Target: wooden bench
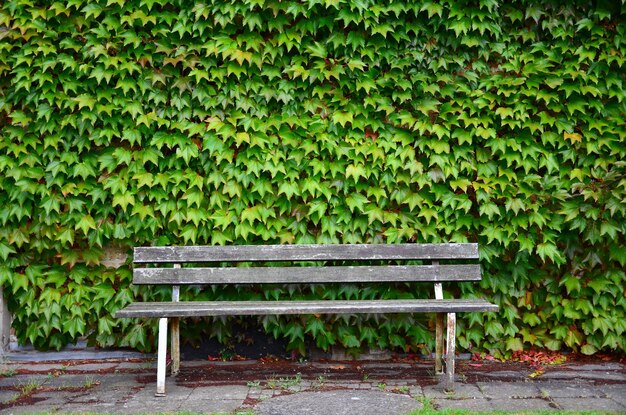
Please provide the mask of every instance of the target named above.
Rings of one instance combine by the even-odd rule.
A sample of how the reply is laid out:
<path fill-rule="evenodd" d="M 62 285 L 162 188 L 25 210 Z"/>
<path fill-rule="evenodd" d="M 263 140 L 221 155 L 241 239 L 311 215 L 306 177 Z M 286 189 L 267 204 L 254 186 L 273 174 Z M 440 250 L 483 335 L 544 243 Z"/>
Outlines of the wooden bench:
<path fill-rule="evenodd" d="M 481 280 L 477 244 L 381 244 L 353 245 L 292 245 L 141 247 L 134 248 L 134 264 L 174 264 L 167 267 L 134 267 L 133 284 L 172 285 L 172 302 L 140 302 L 131 304 L 115 314 L 120 318 L 159 318 L 157 373 L 157 396 L 165 396 L 165 383 L 168 319 L 172 320 L 171 324 L 172 374 L 177 374 L 180 366 L 179 337 L 179 319 L 186 317 L 213 316 L 300 314 L 373 314 L 402 313 L 436 313 L 436 333 L 435 372 L 441 375 L 446 367 L 444 383 L 448 391 L 454 388 L 455 330 L 456 312 L 497 311 L 498 306 L 481 299 L 444 299 L 442 282 Z M 179 285 L 218 284 L 275 284 L 364 283 L 386 283 L 409 282 L 434 282 L 434 299 L 275 301 L 179 301 Z M 444 358 L 444 315 L 447 315 L 447 345 Z M 256 263 L 255 267 L 236 267 L 239 262 Z M 289 266 L 266 266 L 272 262 L 289 262 Z M 311 261 L 331 264 L 322 266 L 310 266 Z M 417 261 L 424 265 L 407 265 L 406 261 Z M 189 264 L 193 267 L 184 267 L 180 264 Z M 439 260 L 448 261 L 440 265 Z"/>

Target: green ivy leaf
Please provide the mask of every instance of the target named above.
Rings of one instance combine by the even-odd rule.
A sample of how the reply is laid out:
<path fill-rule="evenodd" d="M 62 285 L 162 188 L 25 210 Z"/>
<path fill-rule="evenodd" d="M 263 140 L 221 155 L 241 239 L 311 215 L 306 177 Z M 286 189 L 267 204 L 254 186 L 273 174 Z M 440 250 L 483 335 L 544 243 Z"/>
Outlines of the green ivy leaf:
<path fill-rule="evenodd" d="M 89 215 L 84 215 L 76 224 L 76 229 L 78 229 L 82 230 L 85 235 L 87 235 L 89 231 L 89 230 L 96 229 L 96 225 L 94 219 Z"/>

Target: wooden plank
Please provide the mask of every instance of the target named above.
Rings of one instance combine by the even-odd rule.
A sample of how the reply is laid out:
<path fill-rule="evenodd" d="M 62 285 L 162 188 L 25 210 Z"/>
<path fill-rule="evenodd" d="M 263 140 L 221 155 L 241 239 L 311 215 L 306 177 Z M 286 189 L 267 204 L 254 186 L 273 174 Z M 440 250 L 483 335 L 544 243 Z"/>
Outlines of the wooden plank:
<path fill-rule="evenodd" d="M 363 314 L 444 312 L 498 311 L 498 306 L 480 299 L 435 300 L 431 299 L 425 300 L 413 299 L 411 300 L 368 300 L 334 301 L 233 301 L 186 302 L 174 303 L 168 302 L 134 303 L 116 313 L 116 317 L 189 317 L 243 315 L 313 314 Z"/>
<path fill-rule="evenodd" d="M 444 313 L 437 313 L 436 317 L 435 326 L 436 330 L 435 333 L 435 373 L 438 374 L 442 373 L 443 369 L 443 354 L 444 348 L 443 329 Z M 443 287 L 441 282 L 436 282 L 434 285 L 434 291 L 435 299 L 442 300 L 443 298 Z M 438 261 L 433 261 L 432 264 L 434 265 L 438 265 Z"/>
<path fill-rule="evenodd" d="M 444 385 L 445 391 L 454 392 L 455 357 L 456 351 L 456 314 L 452 312 L 447 314 L 447 319 L 446 364 L 446 372 Z"/>
<path fill-rule="evenodd" d="M 171 357 L 171 376 L 177 376 L 180 371 L 180 318 L 172 318 L 171 321 L 170 337 Z"/>
<path fill-rule="evenodd" d="M 171 349 L 171 376 L 177 376 L 180 370 L 180 323 L 179 318 L 172 318 L 171 321 L 170 341 Z M 172 302 L 180 302 L 180 285 L 172 285 Z M 174 264 L 174 269 L 180 269 L 182 265 L 178 264 Z"/>
<path fill-rule="evenodd" d="M 449 243 L 442 244 L 357 244 L 335 245 L 247 245 L 225 246 L 179 246 L 157 247 L 134 247 L 134 263 L 228 262 L 291 261 L 363 260 L 457 259 L 478 259 L 478 245 L 474 243 L 455 244 Z"/>
<path fill-rule="evenodd" d="M 443 373 L 443 364 L 444 342 L 444 321 L 445 313 L 436 313 L 435 330 L 435 373 L 439 374 Z"/>
<path fill-rule="evenodd" d="M 232 267 L 216 268 L 139 268 L 133 270 L 133 284 L 236 284 L 289 283 L 312 283 L 353 282 L 363 283 L 380 282 L 446 281 L 477 281 L 481 279 L 480 264 L 467 264 L 465 265 L 376 266 L 285 267 L 263 267 L 241 268 Z"/>

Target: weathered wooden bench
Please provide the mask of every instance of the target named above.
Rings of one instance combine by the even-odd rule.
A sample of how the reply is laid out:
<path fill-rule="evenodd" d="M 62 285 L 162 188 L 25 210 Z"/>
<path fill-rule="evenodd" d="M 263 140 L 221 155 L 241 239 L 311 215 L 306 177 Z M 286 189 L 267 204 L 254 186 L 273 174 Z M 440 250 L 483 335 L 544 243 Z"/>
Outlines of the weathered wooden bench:
<path fill-rule="evenodd" d="M 172 286 L 172 302 L 144 302 L 134 303 L 116 313 L 119 318 L 159 318 L 157 373 L 157 396 L 165 396 L 165 384 L 168 319 L 171 319 L 171 371 L 173 375 L 178 373 L 180 365 L 179 336 L 179 319 L 186 317 L 213 316 L 301 314 L 369 314 L 406 313 L 436 313 L 435 373 L 442 374 L 445 365 L 444 384 L 449 391 L 454 388 L 456 312 L 496 311 L 498 306 L 481 299 L 444 299 L 442 283 L 456 281 L 476 281 L 481 279 L 477 244 L 382 244 L 354 245 L 297 245 L 138 247 L 134 249 L 134 264 L 173 264 L 173 267 L 134 267 L 133 284 L 156 284 Z M 434 299 L 274 301 L 179 301 L 179 285 L 218 284 L 261 284 L 374 283 L 379 282 L 434 282 Z M 447 339 L 444 359 L 444 315 L 447 315 Z M 289 262 L 290 266 L 263 266 L 272 262 Z M 258 263 L 253 267 L 236 267 L 239 262 Z M 406 261 L 420 260 L 423 265 L 407 265 Z M 332 264 L 324 266 L 310 266 L 311 261 Z M 180 267 L 190 263 L 193 267 Z M 448 262 L 440 265 L 440 260 Z"/>

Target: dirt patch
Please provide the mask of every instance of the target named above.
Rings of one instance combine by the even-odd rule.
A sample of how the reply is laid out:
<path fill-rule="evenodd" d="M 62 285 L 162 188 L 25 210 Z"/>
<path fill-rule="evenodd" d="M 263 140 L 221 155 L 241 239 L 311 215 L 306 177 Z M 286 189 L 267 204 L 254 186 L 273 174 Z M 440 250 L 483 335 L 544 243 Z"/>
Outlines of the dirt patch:
<path fill-rule="evenodd" d="M 210 385 L 247 384 L 251 382 L 260 382 L 264 384 L 271 382 L 277 384 L 293 382 L 296 378 L 313 383 L 333 382 L 355 382 L 366 381 L 379 383 L 402 380 L 412 383 L 416 382 L 421 385 L 435 384 L 432 370 L 426 370 L 423 365 L 419 367 L 412 365 L 397 365 L 392 362 L 379 362 L 375 365 L 365 364 L 353 361 L 321 363 L 299 363 L 288 360 L 277 359 L 269 361 L 242 364 L 214 365 L 209 362 L 205 365 L 184 368 L 184 364 L 175 382 L 181 386 L 196 387 L 200 385 Z M 154 375 L 140 377 L 138 381 L 142 383 L 153 383 L 156 379 Z"/>
<path fill-rule="evenodd" d="M 253 407 L 260 403 L 262 400 L 257 398 L 253 398 L 249 396 L 243 401 L 242 407 Z"/>
<path fill-rule="evenodd" d="M 272 358 L 249 362 L 207 362 L 186 367 L 183 361 L 180 373 L 176 378 L 176 385 L 193 388 L 200 386 L 223 385 L 248 385 L 254 382 L 265 388 L 275 385 L 287 384 L 297 378 L 310 384 L 329 383 L 355 383 L 368 382 L 375 386 L 378 384 L 404 382 L 411 385 L 428 386 L 437 384 L 438 380 L 434 375 L 434 364 L 431 360 L 399 359 L 378 362 L 346 361 L 297 362 L 289 359 Z M 564 364 L 541 366 L 542 372 L 538 373 L 538 366 L 523 362 L 514 362 L 457 360 L 457 373 L 468 382 L 516 381 L 530 378 L 554 371 L 578 371 L 576 367 L 595 362 L 587 358 L 579 359 L 574 356 L 569 357 Z M 156 382 L 156 375 L 151 373 L 138 378 L 139 383 L 150 384 Z M 594 383 L 601 384 L 613 384 L 622 382 L 598 378 Z M 613 372 L 626 373 L 626 367 Z"/>
<path fill-rule="evenodd" d="M 25 396 L 19 396 L 14 400 L 8 402 L 0 403 L 0 411 L 5 410 L 3 409 L 19 406 L 27 406 L 35 404 L 46 400 L 46 398 L 42 398 L 30 395 Z"/>

